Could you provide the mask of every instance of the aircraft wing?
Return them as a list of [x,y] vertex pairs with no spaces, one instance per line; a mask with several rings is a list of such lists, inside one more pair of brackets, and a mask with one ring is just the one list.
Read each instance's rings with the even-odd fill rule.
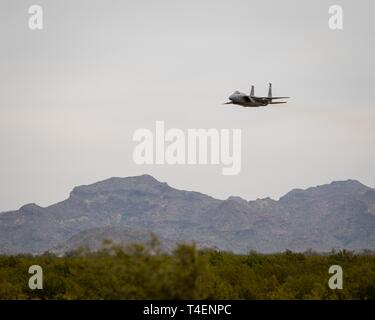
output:
[[288,102],[286,102],[271,102],[268,104],[284,104]]
[[291,97],[255,97],[257,98],[270,100],[277,99],[287,99]]

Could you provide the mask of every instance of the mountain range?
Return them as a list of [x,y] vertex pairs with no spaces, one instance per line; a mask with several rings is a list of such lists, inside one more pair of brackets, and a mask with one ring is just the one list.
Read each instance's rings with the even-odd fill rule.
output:
[[47,207],[41,207],[35,204],[24,205],[19,210],[0,213],[0,254],[14,254],[25,253],[38,254],[48,251],[63,253],[84,246],[94,250],[99,248],[103,240],[107,239],[122,244],[147,241],[152,233],[158,236],[163,244],[170,247],[179,242],[195,242],[198,246],[243,253],[253,250],[265,253],[284,251],[288,249],[294,251],[303,251],[309,249],[321,252],[336,249],[347,249],[352,250],[375,249],[375,189],[366,186],[355,180],[339,181],[306,189],[294,189],[278,200],[269,198],[247,201],[239,197],[230,197],[225,200],[220,200],[198,192],[178,190],[148,175],[120,178],[115,177],[89,185],[80,186],[73,189],[68,199]]

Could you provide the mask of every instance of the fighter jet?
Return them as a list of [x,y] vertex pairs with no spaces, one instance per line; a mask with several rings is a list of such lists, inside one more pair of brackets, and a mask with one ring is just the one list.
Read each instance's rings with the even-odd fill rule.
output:
[[281,99],[287,99],[290,97],[273,97],[272,94],[272,83],[269,83],[268,96],[266,97],[258,97],[254,95],[254,86],[251,87],[251,90],[250,95],[247,95],[238,91],[235,91],[229,98],[230,101],[223,104],[232,104],[239,105],[243,107],[262,107],[267,106],[270,104],[281,104],[288,103],[285,101],[275,102],[272,100]]

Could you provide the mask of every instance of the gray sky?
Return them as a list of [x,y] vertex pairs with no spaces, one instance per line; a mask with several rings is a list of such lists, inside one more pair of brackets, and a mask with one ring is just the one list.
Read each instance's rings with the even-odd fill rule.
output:
[[[91,0],[31,1],[1,0],[0,5],[0,211],[14,209],[28,202],[35,202],[43,206],[65,199],[74,186],[93,182],[113,176],[129,176],[148,173],[176,188],[200,191],[222,199],[234,194],[249,199],[268,196],[278,198],[294,187],[302,188],[348,178],[355,179],[375,188],[375,113],[373,92],[375,84],[374,1],[263,1],[175,1],[95,1]],[[221,176],[221,166],[136,166],[132,159],[133,148],[132,133],[139,128],[154,128],[155,120],[164,120],[167,128],[241,128],[243,144],[242,172],[237,176]],[[221,105],[234,90],[249,92],[251,83],[256,85],[255,94],[266,95],[268,81],[274,82],[274,95],[287,95],[293,97],[287,105],[256,109],[225,106]],[[344,30],[334,32],[328,28],[328,7],[333,4],[341,4],[344,10]],[[28,7],[33,4],[42,5],[44,10],[44,31],[31,31],[28,27]]]

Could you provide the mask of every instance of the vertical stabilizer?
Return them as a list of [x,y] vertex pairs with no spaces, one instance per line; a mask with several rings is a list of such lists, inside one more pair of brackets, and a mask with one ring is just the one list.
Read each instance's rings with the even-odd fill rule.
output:
[[272,83],[269,83],[268,98],[272,98]]
[[253,86],[252,84],[251,89],[250,97],[254,97],[254,84]]

